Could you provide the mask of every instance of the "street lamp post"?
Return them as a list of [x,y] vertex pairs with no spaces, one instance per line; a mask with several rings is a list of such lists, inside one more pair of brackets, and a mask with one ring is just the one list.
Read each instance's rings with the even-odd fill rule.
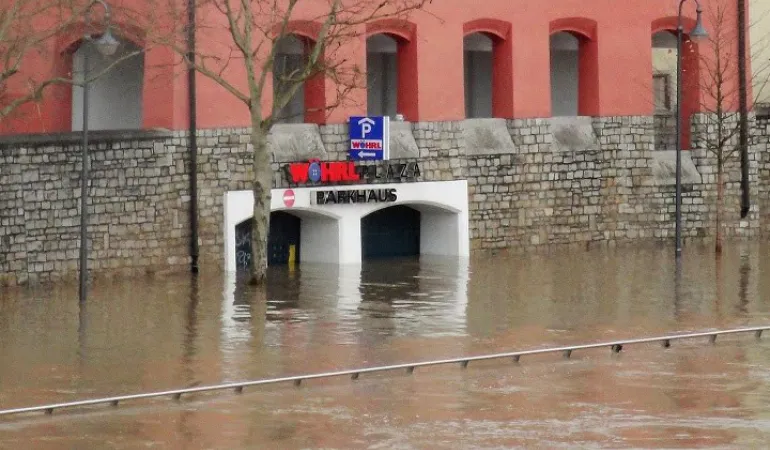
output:
[[[680,0],[678,11],[677,32],[677,62],[676,75],[677,79],[676,120],[676,174],[675,213],[675,223],[676,257],[680,258],[682,249],[681,230],[681,205],[682,201],[681,170],[681,154],[682,150],[681,135],[681,127],[682,117],[681,113],[682,81],[682,38],[683,34],[682,17],[682,8],[686,0]],[[689,35],[690,39],[694,40],[706,37],[707,33],[702,23],[702,11],[699,0],[694,0],[696,4],[696,23]]]
[[[89,171],[88,138],[88,117],[89,71],[88,50],[87,45],[91,41],[103,56],[112,56],[117,50],[119,43],[111,34],[111,11],[109,5],[102,0],[95,0],[89,4],[84,13],[84,36],[82,45],[83,65],[83,108],[81,173],[80,224],[80,243],[79,254],[80,258],[79,275],[79,298],[81,302],[86,300],[87,292],[87,225],[88,221],[87,200],[87,194]],[[105,11],[104,18],[106,28],[104,33],[95,40],[89,32],[90,20],[90,10],[97,4],[101,4]]]

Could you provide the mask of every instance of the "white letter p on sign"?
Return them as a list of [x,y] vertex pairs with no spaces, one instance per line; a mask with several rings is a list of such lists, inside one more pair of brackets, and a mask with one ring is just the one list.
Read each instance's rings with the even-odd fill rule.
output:
[[361,127],[362,138],[365,139],[367,134],[371,132],[374,122],[372,119],[368,118],[364,118],[360,120],[359,119],[358,123]]

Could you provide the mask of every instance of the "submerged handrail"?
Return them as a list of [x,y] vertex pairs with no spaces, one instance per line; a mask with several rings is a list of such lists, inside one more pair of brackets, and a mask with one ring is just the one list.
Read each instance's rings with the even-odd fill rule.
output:
[[412,374],[416,368],[457,363],[466,369],[470,362],[506,358],[512,358],[514,362],[519,362],[522,356],[552,353],[562,353],[565,358],[571,357],[573,351],[608,347],[614,354],[622,351],[624,345],[660,342],[663,348],[670,348],[671,341],[707,337],[709,343],[714,344],[719,335],[733,334],[754,332],[756,339],[761,338],[762,332],[770,329],[769,325],[764,326],[692,333],[654,337],[620,340],[598,343],[556,347],[491,354],[381,366],[266,379],[250,381],[235,382],[213,385],[101,398],[12,409],[0,410],[0,416],[25,413],[44,412],[49,415],[58,409],[72,408],[102,404],[109,404],[116,407],[120,402],[169,396],[178,401],[185,394],[226,390],[231,389],[238,393],[242,393],[244,388],[248,387],[286,382],[293,382],[296,387],[306,380],[350,375],[353,380],[358,379],[361,374],[406,369],[407,374]]

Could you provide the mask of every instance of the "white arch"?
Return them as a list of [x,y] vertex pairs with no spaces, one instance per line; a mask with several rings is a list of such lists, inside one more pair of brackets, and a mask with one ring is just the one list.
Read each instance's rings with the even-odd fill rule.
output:
[[270,212],[280,212],[278,211],[289,213],[296,216],[300,218],[304,218],[308,217],[312,218],[320,216],[331,219],[338,220],[340,216],[331,212],[315,209],[308,207],[273,207]]
[[[311,187],[272,190],[271,210],[288,212],[302,218],[300,259],[306,261],[351,264],[361,264],[361,219],[375,211],[387,207],[399,205],[410,206],[421,211],[421,254],[465,257],[469,255],[468,206],[467,180],[454,181]],[[225,271],[235,271],[235,226],[251,216],[253,207],[253,192],[249,190],[225,193],[224,221],[225,261]],[[319,190],[346,190],[351,189],[396,189],[397,198],[395,202],[317,205],[311,203],[311,197]],[[284,195],[293,193],[293,202],[290,206],[284,203]]]
[[377,211],[395,206],[408,206],[421,212],[445,212],[457,214],[461,213],[461,210],[453,206],[450,206],[443,203],[427,201],[403,201],[405,202],[400,202],[388,204],[379,204],[373,209],[369,211],[360,218],[363,218]]
[[[405,201],[396,203],[381,205],[361,216],[361,220],[374,212],[381,211],[396,206],[405,206],[410,207],[420,212],[420,255],[447,256],[462,255],[462,249],[460,243],[463,238],[461,234],[462,228],[462,210],[448,204],[432,201]],[[467,243],[467,234],[464,238]],[[467,232],[467,221],[465,228]]]
[[[286,207],[283,203],[283,196],[287,189],[273,190],[271,212],[285,212],[301,218],[300,235],[301,260],[309,262],[339,262],[339,222],[340,216],[334,212],[311,208],[309,203],[305,206]],[[225,194],[225,225],[224,229],[225,251],[225,271],[230,272],[235,271],[235,245],[236,241],[235,232],[236,226],[251,218],[253,214],[253,191],[233,191]]]

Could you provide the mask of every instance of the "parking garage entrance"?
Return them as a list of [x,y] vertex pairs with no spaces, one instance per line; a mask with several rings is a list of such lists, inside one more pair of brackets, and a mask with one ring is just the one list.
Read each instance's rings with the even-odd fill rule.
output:
[[[301,224],[302,220],[298,217],[282,211],[271,212],[267,249],[269,266],[276,266],[293,264],[300,261]],[[246,269],[251,266],[253,257],[251,239],[253,224],[250,218],[236,225],[236,257],[237,269]]]
[[[271,203],[271,224],[268,239],[268,265],[275,266],[286,265],[292,262],[307,264],[359,264],[367,260],[380,260],[387,258],[434,256],[469,256],[468,201],[467,181],[462,180],[453,181],[328,185],[319,184],[310,186],[273,189]],[[253,193],[248,190],[226,192],[224,212],[224,256],[226,272],[233,272],[252,265],[251,244],[251,215],[253,211]]]
[[421,215],[420,211],[405,205],[397,205],[374,211],[361,219],[361,244],[363,260],[401,257],[418,256],[420,252]]

